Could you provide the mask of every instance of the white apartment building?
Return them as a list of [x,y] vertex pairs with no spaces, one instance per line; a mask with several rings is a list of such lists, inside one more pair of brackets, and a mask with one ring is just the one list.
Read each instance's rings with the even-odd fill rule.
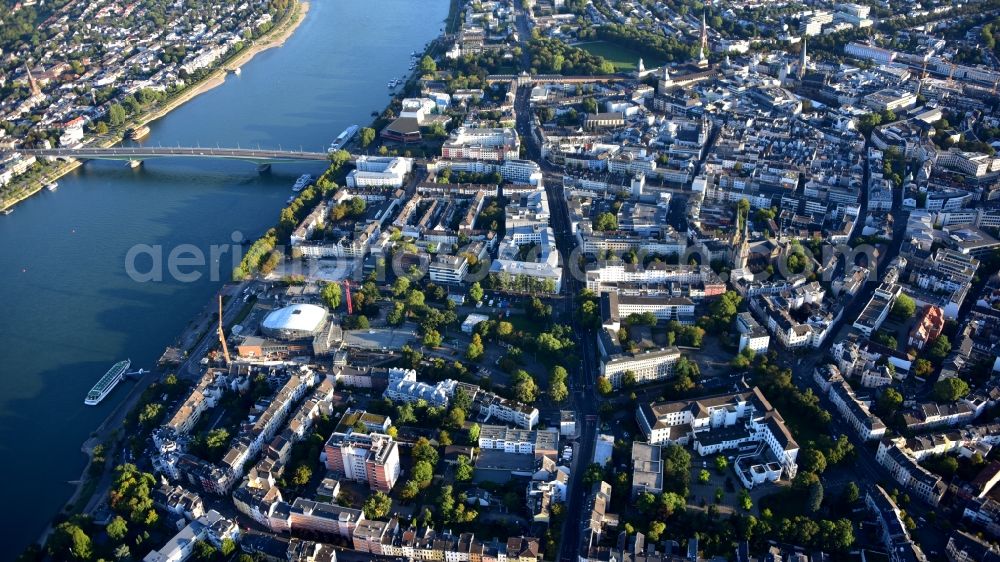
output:
[[637,409],[637,421],[641,430],[650,444],[676,443],[682,445],[691,444],[699,455],[710,455],[740,447],[748,443],[762,443],[762,451],[768,452],[781,467],[776,479],[782,472],[792,479],[797,472],[797,456],[799,447],[792,437],[779,413],[769,403],[757,387],[747,392],[714,395],[695,399],[644,404]]
[[454,256],[442,254],[437,254],[429,265],[429,276],[432,281],[436,283],[453,284],[459,284],[463,282],[468,271],[468,259],[463,255]]
[[558,448],[559,433],[555,430],[532,430],[516,429],[498,425],[482,425],[478,442],[480,449],[501,450],[508,453],[523,454],[554,454]]
[[412,171],[413,159],[402,157],[387,157],[362,155],[357,158],[356,168],[348,174],[346,180],[348,188],[365,187],[392,187],[397,188],[402,187],[406,176]]
[[757,322],[749,312],[737,313],[736,323],[737,329],[740,334],[739,347],[740,352],[748,348],[756,353],[763,353],[768,350],[770,337],[766,329]]
[[471,128],[462,126],[456,129],[442,145],[442,158],[455,159],[487,160],[500,161],[519,158],[520,139],[516,131],[511,128]]
[[385,398],[394,402],[413,403],[422,400],[433,406],[444,407],[448,405],[450,397],[454,395],[457,382],[451,379],[444,380],[433,385],[417,381],[415,369],[390,368],[388,372],[388,385],[383,394]]
[[937,506],[947,488],[941,478],[919,465],[916,459],[907,454],[906,439],[899,437],[895,439],[884,439],[880,441],[876,456],[876,460],[892,475],[893,479],[911,493],[932,506]]
[[675,347],[645,351],[634,354],[624,353],[603,356],[601,360],[601,376],[606,377],[611,383],[613,388],[621,388],[624,383],[624,376],[626,372],[632,372],[635,376],[637,383],[643,383],[666,379],[672,375],[674,366],[681,357],[681,351]]
[[870,45],[854,42],[852,42],[845,47],[845,54],[859,58],[868,59],[881,64],[886,64],[893,61],[896,55],[894,51],[889,50]]
[[886,427],[880,418],[871,413],[867,405],[859,400],[846,382],[842,380],[831,383],[829,390],[829,397],[840,413],[862,440],[867,441],[881,438],[886,433]]

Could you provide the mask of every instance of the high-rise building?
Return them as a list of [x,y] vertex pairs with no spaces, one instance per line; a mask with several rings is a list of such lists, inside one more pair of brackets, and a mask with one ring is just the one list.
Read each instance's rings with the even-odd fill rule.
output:
[[399,456],[397,443],[391,437],[383,432],[388,430],[390,423],[389,418],[360,411],[348,410],[325,445],[326,461],[327,469],[343,473],[347,479],[367,483],[375,491],[389,492],[394,485],[400,474]]

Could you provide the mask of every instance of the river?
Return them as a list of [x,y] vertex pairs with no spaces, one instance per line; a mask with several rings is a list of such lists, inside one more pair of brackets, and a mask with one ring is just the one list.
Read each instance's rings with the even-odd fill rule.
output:
[[[323,165],[276,164],[270,174],[259,174],[250,163],[191,160],[151,160],[135,171],[120,162],[91,162],[59,180],[58,191],[41,193],[18,205],[12,215],[0,217],[0,296],[4,317],[0,324],[0,457],[0,477],[7,507],[0,512],[5,545],[0,551],[0,560],[11,560],[38,535],[69,496],[86,460],[79,447],[126,393],[131,382],[124,382],[98,407],[83,406],[84,395],[111,364],[128,356],[135,367],[149,368],[222,284],[210,278],[208,267],[198,281],[135,282],[125,271],[125,255],[137,244],[163,247],[164,255],[180,244],[193,244],[208,254],[210,244],[229,244],[234,231],[253,238],[274,224],[298,174],[319,174]],[[371,111],[383,109],[388,100],[386,82],[407,72],[409,55],[439,34],[448,10],[448,0],[313,0],[305,21],[283,46],[265,51],[243,66],[242,74],[201,95],[153,124],[144,144],[280,147],[322,151],[348,125],[369,123]],[[225,281],[232,266],[226,259],[221,267]]]

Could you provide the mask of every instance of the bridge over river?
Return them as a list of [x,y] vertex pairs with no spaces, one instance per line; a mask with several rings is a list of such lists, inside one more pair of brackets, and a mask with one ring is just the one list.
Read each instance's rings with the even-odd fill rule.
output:
[[329,157],[328,152],[317,152],[252,148],[166,147],[126,147],[100,148],[83,147],[79,148],[17,149],[19,153],[39,157],[72,158],[82,160],[118,160],[138,163],[144,160],[155,158],[214,158],[247,161],[264,168],[276,163],[328,161]]

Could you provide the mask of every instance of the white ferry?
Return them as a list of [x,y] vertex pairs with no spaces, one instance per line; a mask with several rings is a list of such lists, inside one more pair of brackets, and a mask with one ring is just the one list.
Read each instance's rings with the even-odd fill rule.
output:
[[115,387],[119,383],[131,364],[130,360],[126,359],[115,364],[103,375],[90,391],[87,395],[84,403],[87,405],[96,405],[102,401]]
[[343,131],[331,144],[329,148],[329,152],[333,152],[342,148],[356,135],[359,130],[359,125],[352,125]]
[[305,188],[312,180],[312,176],[309,174],[304,174],[297,179],[292,188],[293,191],[298,192]]

